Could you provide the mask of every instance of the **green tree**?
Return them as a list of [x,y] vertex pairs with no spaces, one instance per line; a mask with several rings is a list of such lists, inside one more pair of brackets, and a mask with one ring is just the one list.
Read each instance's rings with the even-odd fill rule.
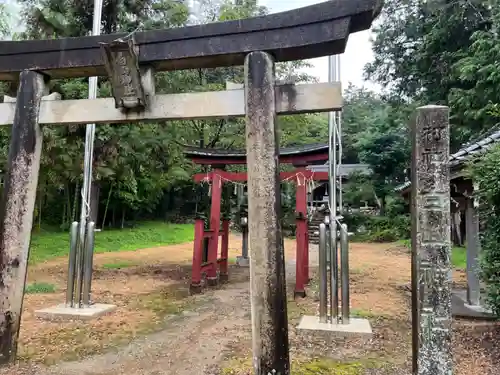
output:
[[498,63],[500,56],[500,38],[498,32],[500,28],[500,5],[495,2],[490,11],[490,18],[488,22],[491,26],[488,30],[480,29],[474,32],[471,37],[471,44],[468,50],[468,54],[457,62],[454,66],[455,72],[463,87],[452,88],[449,99],[450,105],[458,111],[460,115],[454,117],[462,119],[461,124],[470,124],[467,129],[466,135],[468,139],[477,138],[478,131],[487,130],[498,123],[500,96],[497,89],[500,84],[500,70]]
[[2,38],[8,35],[10,31],[8,15],[7,11],[6,6],[5,4],[0,4],[0,38]]
[[486,285],[487,297],[487,302],[497,316],[500,316],[500,203],[500,186],[499,182],[500,170],[500,165],[498,161],[500,158],[500,147],[496,146],[482,156],[469,164],[469,172],[473,179],[478,184],[479,189],[475,191],[475,198],[478,200],[479,206],[481,229],[481,235],[480,276]]
[[[108,222],[118,225],[128,219],[163,216],[176,205],[189,206],[193,187],[190,175],[201,170],[183,158],[182,145],[187,144],[203,147],[244,148],[244,121],[240,119],[173,121],[142,124],[110,124],[97,126],[94,148],[94,170],[91,205],[96,224]],[[83,164],[83,149],[86,126],[76,125],[64,127],[44,127],[44,144],[37,207],[37,221],[66,226],[78,217]],[[51,0],[20,0],[23,6],[22,16],[27,29],[16,38],[55,38],[87,35],[92,26],[93,6],[91,2]],[[173,0],[146,0],[138,2],[126,0],[105,0],[104,5],[101,32],[106,33],[183,26],[193,22],[185,3]],[[165,93],[223,90],[227,81],[243,83],[243,67],[176,71],[156,74],[156,92]],[[283,146],[326,141],[327,126],[323,114],[279,117]],[[267,9],[258,5],[256,1],[220,2],[210,0],[202,3],[202,8],[197,11],[195,22],[202,23],[243,18],[267,13]],[[51,90],[60,92],[64,99],[86,98],[88,94],[88,79],[67,79],[51,81]],[[299,71],[307,65],[299,61],[277,65],[277,78],[286,81],[312,81],[313,77]],[[110,96],[109,85],[106,78],[99,78],[99,97]],[[5,166],[6,150],[2,143],[0,147],[0,168]],[[187,197],[180,200],[175,197]]]
[[343,163],[363,163],[369,165],[372,173],[369,178],[365,177],[359,177],[352,181],[364,192],[371,191],[376,203],[383,215],[387,196],[393,195],[393,188],[405,180],[405,171],[409,166],[410,147],[409,142],[409,117],[416,104],[409,104],[393,97],[379,95],[373,92],[350,85],[345,92],[345,101],[342,125]]
[[[469,100],[460,97],[462,93],[472,90],[479,95],[486,94],[475,89],[476,81],[465,79],[461,71],[464,60],[476,53],[471,50],[475,33],[492,29],[491,11],[499,6],[496,2],[492,4],[486,0],[452,0],[434,1],[412,0],[387,0],[378,24],[374,28],[375,37],[373,47],[375,60],[365,68],[367,77],[385,85],[391,93],[400,97],[406,97],[425,104],[441,104],[450,106],[453,124],[452,133],[452,144],[454,148],[469,140],[471,134],[491,127],[491,120],[482,115],[481,121],[477,121],[478,112],[476,107],[472,112]],[[489,97],[479,101],[488,103]],[[462,116],[465,111],[468,115]]]

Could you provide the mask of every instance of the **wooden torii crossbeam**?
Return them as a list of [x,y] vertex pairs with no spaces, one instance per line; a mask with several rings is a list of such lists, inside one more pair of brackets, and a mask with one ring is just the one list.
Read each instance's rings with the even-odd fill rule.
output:
[[[245,116],[245,98],[244,89],[207,92],[157,95],[152,98],[148,108],[143,111],[124,111],[115,107],[115,100],[111,98],[68,100],[59,100],[60,96],[46,96],[41,100],[39,115],[39,124],[52,124],[63,125],[93,123],[99,124],[112,123],[128,123],[137,121],[173,120],[211,118],[238,117]],[[292,85],[288,84],[276,86],[276,112],[280,115],[293,114],[307,112],[322,112],[342,109],[342,99],[340,83],[322,83],[314,84]],[[14,121],[16,106],[16,98],[4,97],[4,103],[0,103],[0,125],[10,125]]]
[[[245,116],[249,184],[257,187],[249,190],[249,239],[253,247],[251,287],[252,303],[258,313],[252,316],[254,336],[254,360],[256,373],[265,375],[273,372],[289,375],[288,331],[281,230],[276,202],[279,194],[276,114],[285,114],[339,110],[342,104],[339,84],[292,85],[280,86],[275,84],[275,62],[298,60],[344,53],[349,34],[368,29],[381,10],[382,0],[333,0],[286,12],[248,19],[164,30],[156,30],[126,35],[122,34],[46,40],[0,42],[0,80],[18,83],[17,98],[6,97],[0,107],[0,125],[13,125],[8,162],[0,211],[0,307],[0,364],[15,361],[25,281],[43,138],[41,125],[48,124],[113,123],[236,116]],[[217,67],[244,65],[244,89],[207,93],[155,95],[154,71]],[[88,100],[65,101],[49,92],[48,80],[54,79],[93,76],[108,76],[114,97]]]

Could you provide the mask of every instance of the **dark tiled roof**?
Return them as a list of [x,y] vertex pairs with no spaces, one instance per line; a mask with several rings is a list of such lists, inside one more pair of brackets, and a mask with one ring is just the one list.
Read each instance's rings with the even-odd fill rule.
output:
[[[450,156],[449,163],[450,167],[458,167],[462,165],[467,161],[477,155],[485,152],[497,143],[500,142],[500,130],[494,130],[493,132],[477,141],[469,144],[463,147],[458,151],[451,155]],[[407,189],[411,186],[411,181],[408,181],[403,184],[395,188],[395,192],[401,192]]]
[[[364,174],[371,174],[371,170],[368,164],[343,164],[339,166],[338,172],[340,176],[347,176],[353,173],[358,172]],[[328,164],[324,164],[322,165],[311,165],[306,168],[314,172],[328,172]]]
[[[239,158],[242,158],[246,156],[246,151],[240,150],[211,149],[190,146],[184,146],[184,154],[187,156],[220,157]],[[310,145],[305,145],[290,147],[280,148],[280,156],[287,156],[304,154],[317,152],[322,151],[328,151],[329,147],[328,144],[308,144]]]

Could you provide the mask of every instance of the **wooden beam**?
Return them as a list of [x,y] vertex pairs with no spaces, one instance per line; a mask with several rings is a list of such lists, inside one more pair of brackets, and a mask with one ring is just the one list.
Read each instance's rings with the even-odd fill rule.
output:
[[[212,182],[215,174],[219,175],[223,181],[238,182],[247,182],[247,172],[230,172],[222,171],[218,170],[217,172],[202,173],[194,174],[193,179],[196,183],[205,182]],[[307,170],[297,170],[299,171],[285,172],[280,172],[280,181],[289,180],[293,183],[297,177],[302,177],[306,179],[311,179],[315,181],[328,181],[328,172],[314,172]]]
[[[207,68],[225,66],[243,65],[244,56],[252,51],[263,50],[272,54],[277,61],[299,60],[343,53],[350,33],[369,29],[374,19],[380,11],[382,4],[381,0],[331,0],[326,2],[284,12],[245,19],[175,28],[134,33],[134,38],[137,42],[139,65],[154,65],[156,71]],[[87,77],[106,74],[100,48],[100,43],[109,43],[121,38],[126,38],[127,34],[106,35],[44,40],[14,41],[0,41],[0,81],[14,81],[18,79],[20,71],[27,69],[39,71],[53,78]]]
[[[295,166],[299,164],[308,165],[315,162],[326,162],[328,159],[328,153],[316,153],[314,154],[292,155],[280,155],[280,163],[285,164],[292,164]],[[247,163],[246,158],[217,158],[217,159],[206,157],[190,157],[191,161],[196,164],[203,165],[241,165]]]
[[[115,100],[111,98],[88,99],[55,101],[41,101],[39,124],[51,124],[120,123],[127,123],[135,121],[175,120],[188,119],[207,118],[240,117],[245,115],[245,95],[243,89],[232,90],[209,92],[159,95],[152,97],[149,108],[142,112],[125,112],[115,107]],[[320,83],[318,84],[290,85],[281,85],[276,87],[276,101],[277,113],[285,114],[341,110],[342,104],[341,87],[340,83]],[[9,125],[13,123],[15,111],[15,103],[0,103],[0,125]]]

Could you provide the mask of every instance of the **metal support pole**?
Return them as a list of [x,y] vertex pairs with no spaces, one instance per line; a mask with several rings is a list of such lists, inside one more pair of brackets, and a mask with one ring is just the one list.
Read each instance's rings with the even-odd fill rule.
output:
[[349,274],[349,247],[347,225],[342,223],[340,232],[341,264],[341,286],[342,310],[342,324],[349,324],[350,308],[350,297]]
[[242,234],[242,258],[247,260],[248,256],[248,221],[247,217],[243,217],[241,220]]
[[[342,175],[339,174],[342,163],[343,150],[342,145],[342,111],[336,112],[337,116],[336,129],[337,133],[338,149],[338,162],[337,166],[338,186],[338,199],[339,213],[342,214],[343,212],[343,203],[342,180]],[[341,82],[341,55],[336,55],[334,70],[335,78],[336,81]]]
[[70,231],[70,247],[68,265],[68,275],[66,297],[66,305],[70,307],[74,307],[74,293],[76,274],[76,265],[77,255],[78,233],[78,223],[76,221],[72,223]]
[[339,298],[338,291],[339,287],[338,252],[337,224],[338,222],[334,221],[330,223],[330,257],[331,261],[330,268],[330,291],[331,295],[330,302],[330,315],[331,323],[339,323]]
[[[78,240],[76,248],[76,271],[75,269],[76,288],[74,296],[74,307],[82,307],[82,300],[83,280],[83,276],[85,256],[85,237],[86,237],[84,221],[80,221],[79,226],[79,231]],[[81,228],[84,227],[83,233]]]
[[[338,269],[337,246],[337,198],[336,171],[337,160],[336,156],[337,146],[337,139],[335,119],[335,112],[329,112],[329,189],[330,223],[330,254],[331,264],[330,268],[331,290],[330,313],[332,323],[338,323]],[[334,56],[329,56],[329,82],[333,82],[335,73],[334,64]]]
[[90,306],[91,302],[90,296],[92,276],[93,260],[94,243],[95,229],[95,222],[88,222],[87,227],[86,233],[85,250],[85,258],[83,278],[83,293],[82,300],[84,307]]
[[327,268],[328,270],[331,265],[330,248],[331,241],[330,243],[330,216],[328,215],[326,215],[324,219],[324,221],[326,228],[326,257]]
[[[86,226],[89,215],[92,179],[93,148],[95,133],[95,124],[87,124],[86,129],[83,179],[81,208],[79,234],[79,239],[77,249],[77,292],[76,294],[79,307],[82,307],[82,298],[87,300],[90,296],[82,296],[83,278],[85,264],[93,260],[85,261],[85,254],[87,252],[88,256],[93,257],[93,254],[86,251]],[[94,0],[94,11],[92,35],[100,35],[103,0]],[[97,77],[89,77],[89,90],[88,94],[89,99],[95,99],[97,96]]]
[[319,311],[321,324],[327,322],[327,280],[328,280],[327,273],[327,264],[326,260],[327,254],[327,229],[325,224],[321,223],[319,226],[319,277],[320,281],[319,290],[320,307]]

